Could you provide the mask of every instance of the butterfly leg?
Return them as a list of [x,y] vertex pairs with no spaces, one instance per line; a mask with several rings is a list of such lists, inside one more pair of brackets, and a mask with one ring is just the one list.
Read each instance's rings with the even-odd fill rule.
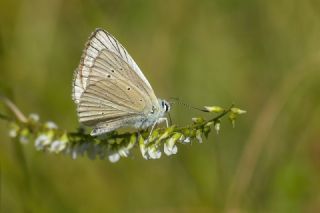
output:
[[155,127],[158,122],[157,120],[155,123],[154,121],[154,124],[152,126],[148,137],[147,140],[148,141],[151,136],[152,133]]
[[169,127],[169,123],[167,118],[165,117],[161,117],[163,118],[159,118],[157,122],[157,123],[161,123],[161,122],[165,121],[167,129]]
[[156,125],[161,123],[165,121],[167,129],[169,126],[168,119],[165,117],[161,117],[163,118],[160,118],[156,121],[154,123],[151,128],[148,138],[149,139]]

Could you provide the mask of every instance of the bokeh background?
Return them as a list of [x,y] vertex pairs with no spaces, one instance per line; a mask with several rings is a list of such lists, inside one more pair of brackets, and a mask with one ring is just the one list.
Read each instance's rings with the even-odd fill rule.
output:
[[[74,70],[78,64],[86,39],[97,26],[109,31],[125,46],[144,72],[159,97],[165,98],[176,97],[194,106],[215,105],[227,107],[233,103],[249,112],[238,120],[234,129],[227,120],[223,120],[220,135],[212,134],[204,143],[181,146],[177,155],[156,160],[144,161],[139,154],[114,164],[101,160],[92,161],[86,158],[73,160],[65,156],[48,155],[34,150],[33,144],[25,145],[13,143],[8,136],[8,125],[0,120],[1,197],[1,212],[320,212],[320,42],[320,2],[316,0],[293,0],[245,1],[227,0],[149,1],[57,0],[0,0],[0,92],[11,96],[24,113],[38,112],[42,120],[52,120],[62,128],[72,130],[78,127],[75,106],[71,99],[71,84]],[[196,115],[209,116],[177,105],[172,112],[173,121],[179,125],[190,122],[191,117]],[[6,110],[1,106],[2,114]]]

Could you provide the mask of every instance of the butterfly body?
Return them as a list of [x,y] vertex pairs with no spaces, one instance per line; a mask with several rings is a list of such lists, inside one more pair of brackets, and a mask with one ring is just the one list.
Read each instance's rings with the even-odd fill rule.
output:
[[117,129],[123,127],[131,127],[144,129],[156,123],[166,112],[170,110],[170,105],[164,100],[158,99],[155,95],[151,86],[137,65],[122,45],[111,35],[107,32],[101,29],[97,29],[90,37],[83,54],[79,67],[76,69],[73,84],[73,99],[77,106],[79,121],[85,125],[95,127],[90,135],[100,135]]

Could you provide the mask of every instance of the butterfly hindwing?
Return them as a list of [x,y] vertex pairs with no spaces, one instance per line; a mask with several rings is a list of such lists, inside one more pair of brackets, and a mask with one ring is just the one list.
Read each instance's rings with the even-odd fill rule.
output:
[[81,123],[91,126],[101,122],[107,122],[112,120],[116,118],[126,117],[135,115],[138,116],[142,116],[146,105],[146,97],[144,97],[134,85],[131,85],[124,81],[120,79],[106,79],[98,81],[97,80],[94,84],[90,84],[85,91],[82,96],[80,102],[78,106],[78,113]]

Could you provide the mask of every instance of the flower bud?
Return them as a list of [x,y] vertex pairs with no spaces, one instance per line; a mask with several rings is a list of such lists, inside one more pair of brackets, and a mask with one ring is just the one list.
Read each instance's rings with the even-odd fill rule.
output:
[[133,148],[137,141],[137,139],[136,134],[132,134],[130,137],[129,143],[128,144],[126,148],[129,149],[129,150]]
[[232,112],[229,114],[229,118],[232,124],[233,128],[235,127],[235,121],[237,117],[238,114],[236,114]]
[[217,134],[219,134],[220,128],[220,123],[221,125],[220,121],[217,121],[214,126],[215,130],[216,130]]
[[204,118],[200,117],[194,117],[196,118],[192,118],[193,123],[197,124],[201,123],[205,121]]
[[219,113],[224,111],[225,110],[221,107],[217,106],[206,106],[203,108],[209,112]]
[[231,108],[231,112],[232,112],[238,115],[243,114],[247,113],[245,112],[247,111],[237,108]]
[[178,149],[177,150],[177,146],[175,144],[177,140],[182,136],[180,134],[179,137],[176,134],[179,134],[177,133],[174,135],[170,138],[164,143],[164,150],[165,154],[169,156],[173,154],[176,154]]
[[11,124],[10,122],[10,125],[9,136],[12,138],[18,137],[17,136],[19,132],[20,128],[17,124],[12,122]]
[[202,137],[202,132],[199,128],[196,132],[196,137],[199,143],[202,143],[203,142]]
[[166,130],[160,137],[157,141],[160,141],[168,137],[173,131],[175,127],[174,125],[170,127],[166,129]]
[[145,142],[142,136],[140,134],[138,140],[138,141],[141,153],[143,157],[143,158],[147,160],[148,158],[146,146]]
[[154,130],[148,139],[148,143],[152,142],[158,138],[159,134],[160,133],[156,130]]

